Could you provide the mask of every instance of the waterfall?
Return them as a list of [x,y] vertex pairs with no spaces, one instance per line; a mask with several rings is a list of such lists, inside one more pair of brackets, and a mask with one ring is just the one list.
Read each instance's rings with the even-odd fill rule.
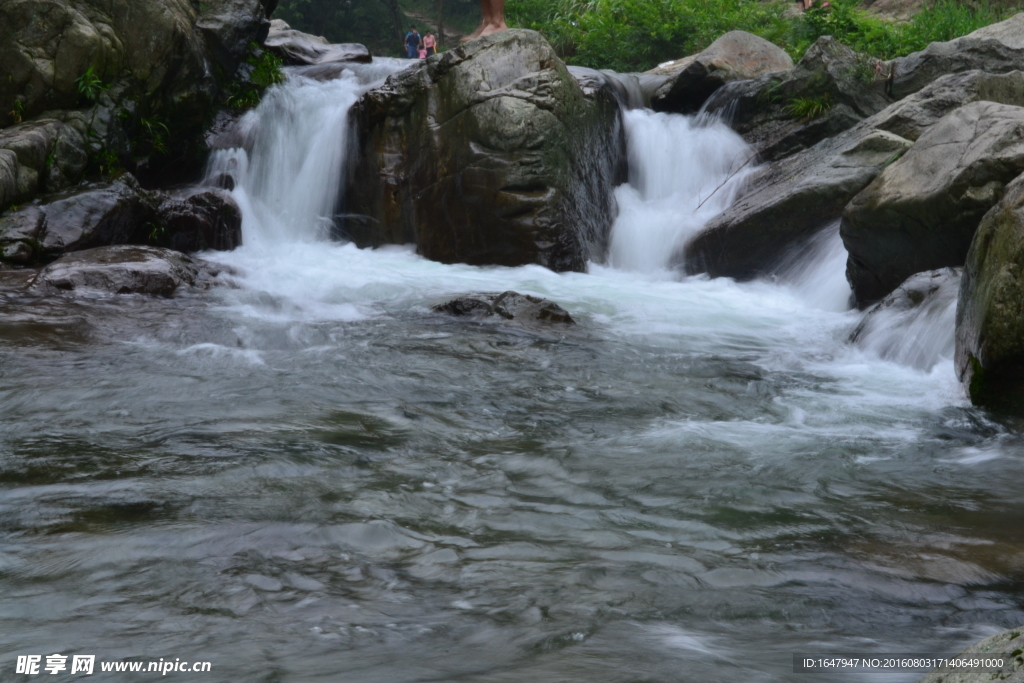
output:
[[210,181],[226,173],[233,178],[235,186],[233,193],[243,212],[243,239],[245,244],[259,246],[284,242],[323,240],[329,236],[341,201],[349,131],[347,120],[349,110],[363,92],[390,74],[409,65],[405,60],[377,58],[371,65],[346,65],[323,78],[324,74],[290,70],[284,84],[268,89],[259,107],[245,115],[238,125],[251,141],[250,149],[237,148],[214,151],[209,161],[206,176]]
[[653,271],[666,268],[688,238],[695,234],[712,218],[731,204],[750,171],[754,152],[739,135],[717,120],[659,113],[639,109],[624,112],[629,164],[629,182],[615,190],[620,212],[613,225],[610,249],[610,263],[616,268],[639,271]]

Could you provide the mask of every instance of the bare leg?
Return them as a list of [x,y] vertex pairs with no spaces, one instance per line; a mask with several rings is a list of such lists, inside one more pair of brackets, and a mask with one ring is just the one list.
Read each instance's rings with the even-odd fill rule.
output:
[[505,22],[504,15],[504,0],[481,0],[481,22],[477,29],[470,35],[462,39],[463,43],[481,36],[491,34],[508,28]]

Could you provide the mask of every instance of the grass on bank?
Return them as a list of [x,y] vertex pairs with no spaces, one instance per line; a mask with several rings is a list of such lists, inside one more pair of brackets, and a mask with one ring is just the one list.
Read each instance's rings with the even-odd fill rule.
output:
[[760,36],[784,48],[794,59],[799,59],[810,45],[821,35],[831,35],[856,50],[883,59],[891,59],[925,48],[930,42],[950,40],[1011,16],[1015,10],[985,3],[971,4],[956,0],[935,0],[909,21],[897,22],[874,16],[858,8],[858,0],[830,0],[829,6],[797,14],[794,3],[777,0],[507,0],[506,11],[510,25],[534,29],[544,34],[568,63],[620,71],[643,71],[663,62],[700,51],[725,32],[741,29]]

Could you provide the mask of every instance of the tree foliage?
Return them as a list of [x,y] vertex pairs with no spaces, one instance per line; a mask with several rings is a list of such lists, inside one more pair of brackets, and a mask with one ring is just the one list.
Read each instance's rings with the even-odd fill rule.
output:
[[622,71],[639,71],[702,50],[725,32],[738,29],[757,34],[787,50],[796,59],[820,36],[829,34],[859,51],[887,60],[921,49],[932,41],[953,39],[1008,16],[1013,10],[982,2],[969,3],[956,0],[935,0],[908,22],[897,22],[873,16],[858,8],[858,0],[836,0],[802,13],[794,12],[793,3],[777,0],[507,0],[507,13],[510,24],[540,30],[570,63]]

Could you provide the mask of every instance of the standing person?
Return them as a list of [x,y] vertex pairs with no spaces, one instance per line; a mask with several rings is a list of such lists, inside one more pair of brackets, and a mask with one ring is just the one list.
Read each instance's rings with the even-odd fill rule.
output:
[[405,38],[406,57],[410,59],[415,59],[417,56],[418,49],[421,39],[420,35],[413,25]]
[[469,36],[462,39],[462,43],[482,36],[489,35],[508,28],[505,22],[504,11],[504,0],[481,0],[481,22],[477,29]]
[[437,42],[435,37],[432,32],[428,32],[423,40],[423,44],[426,51],[426,56],[431,56],[436,54],[436,46]]

